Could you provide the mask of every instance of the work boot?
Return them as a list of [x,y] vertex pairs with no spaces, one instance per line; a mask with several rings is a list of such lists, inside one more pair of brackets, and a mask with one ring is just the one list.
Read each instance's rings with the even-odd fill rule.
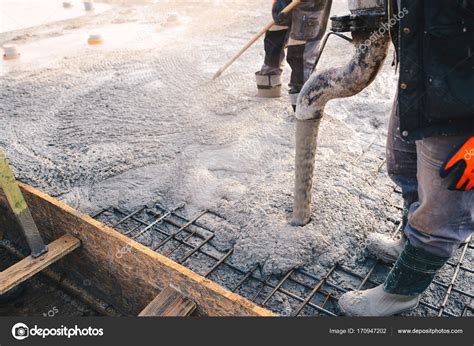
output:
[[296,111],[296,107],[298,98],[301,91],[301,86],[297,86],[293,85],[290,84],[289,94],[290,102],[294,111]]
[[291,106],[292,104],[293,111],[296,111],[296,108],[297,102],[300,92],[293,92],[290,90],[289,94],[290,100]]
[[438,272],[448,260],[449,258],[435,256],[421,249],[417,249],[407,242],[405,248],[387,278],[384,284],[364,291],[355,291],[346,293],[342,295],[339,301],[339,305],[343,313],[349,316],[358,316],[377,317],[390,316],[409,311],[417,307],[421,295],[429,286]]
[[420,297],[419,295],[415,296],[406,296],[388,293],[384,291],[384,285],[382,284],[374,288],[363,291],[354,291],[344,294],[339,301],[339,306],[344,315],[357,317],[361,316],[368,317],[374,317],[389,316],[409,311],[417,307]]
[[281,93],[282,81],[281,73],[273,73],[267,74],[261,71],[255,73],[258,91],[257,96],[264,98],[277,98],[281,97]]
[[398,239],[393,239],[389,236],[384,234],[374,233],[368,235],[367,242],[367,250],[378,259],[386,263],[394,263],[399,257],[403,251],[407,240],[404,235]]
[[407,240],[404,231],[405,228],[408,223],[408,209],[404,208],[403,215],[402,224],[400,228],[401,232],[401,237],[397,239],[393,239],[389,236],[384,234],[374,233],[368,235],[367,242],[367,250],[373,255],[380,260],[386,263],[390,264],[395,262],[399,257],[404,249]]

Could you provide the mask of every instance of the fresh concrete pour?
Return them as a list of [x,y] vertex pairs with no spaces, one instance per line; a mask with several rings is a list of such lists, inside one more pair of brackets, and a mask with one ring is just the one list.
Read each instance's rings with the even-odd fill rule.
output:
[[[129,210],[155,200],[171,208],[185,202],[188,216],[205,209],[217,210],[228,222],[217,226],[215,245],[221,249],[235,247],[233,262],[248,270],[259,262],[267,273],[282,273],[295,266],[309,266],[322,272],[338,260],[353,268],[364,255],[364,242],[369,232],[391,233],[401,217],[401,200],[384,170],[384,147],[388,119],[396,86],[396,75],[389,56],[382,71],[372,85],[357,96],[329,103],[319,133],[311,222],[303,228],[289,225],[293,201],[295,122],[287,96],[277,99],[257,99],[254,75],[263,60],[263,41],[254,46],[218,80],[212,82],[211,77],[270,17],[268,0],[191,2],[173,0],[135,3],[120,1],[104,13],[1,34],[0,42],[15,43],[23,54],[19,61],[2,61],[0,104],[1,119],[0,140],[18,177],[84,212],[93,213],[115,204]],[[346,64],[353,47],[339,38],[331,38],[318,69]],[[105,42],[101,45],[87,46],[89,34],[100,34]],[[333,6],[333,14],[346,14],[346,1],[337,0]],[[289,79],[289,68],[285,67],[285,78]]]

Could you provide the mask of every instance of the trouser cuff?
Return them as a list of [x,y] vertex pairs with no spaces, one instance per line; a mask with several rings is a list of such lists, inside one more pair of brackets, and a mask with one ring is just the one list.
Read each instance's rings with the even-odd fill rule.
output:
[[279,68],[284,58],[284,52],[287,30],[283,29],[284,30],[272,31],[267,32],[264,42],[265,56],[265,64],[275,68]]
[[297,93],[291,93],[290,91],[289,98],[290,96],[290,101],[291,105],[295,106],[297,105],[297,101],[299,96],[299,92]]
[[302,87],[305,82],[304,64],[304,60],[305,44],[300,45],[292,46],[288,46],[288,53],[287,60],[292,70],[290,81],[290,88],[293,86],[301,86]]

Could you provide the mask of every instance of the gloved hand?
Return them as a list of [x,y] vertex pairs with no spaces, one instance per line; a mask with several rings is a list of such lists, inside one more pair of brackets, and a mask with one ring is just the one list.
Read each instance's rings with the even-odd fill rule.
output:
[[450,188],[450,190],[469,191],[474,188],[474,137],[471,137],[454,155],[450,156],[446,162],[441,168],[440,173],[441,177],[445,178],[449,175],[454,175],[455,179],[454,182]]
[[291,14],[282,14],[283,9],[289,5],[292,1],[290,0],[274,0],[272,10],[272,15],[274,20],[277,25],[288,26],[290,25],[291,19]]

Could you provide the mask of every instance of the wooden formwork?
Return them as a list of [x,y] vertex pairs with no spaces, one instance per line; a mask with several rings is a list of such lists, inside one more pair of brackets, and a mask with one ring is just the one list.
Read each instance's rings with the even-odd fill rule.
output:
[[[55,276],[62,282],[76,288],[76,292],[84,292],[84,296],[93,297],[108,304],[121,315],[135,316],[148,306],[161,291],[170,286],[196,303],[196,314],[208,316],[254,316],[271,317],[275,315],[271,312],[226,289],[140,244],[112,229],[28,185],[20,183],[20,187],[31,210],[33,217],[44,240],[49,243],[65,235],[70,234],[81,241],[81,247],[60,260],[49,268],[49,276]],[[14,215],[10,211],[4,195],[0,193],[0,239],[6,239],[16,246],[26,246],[16,223]]]

